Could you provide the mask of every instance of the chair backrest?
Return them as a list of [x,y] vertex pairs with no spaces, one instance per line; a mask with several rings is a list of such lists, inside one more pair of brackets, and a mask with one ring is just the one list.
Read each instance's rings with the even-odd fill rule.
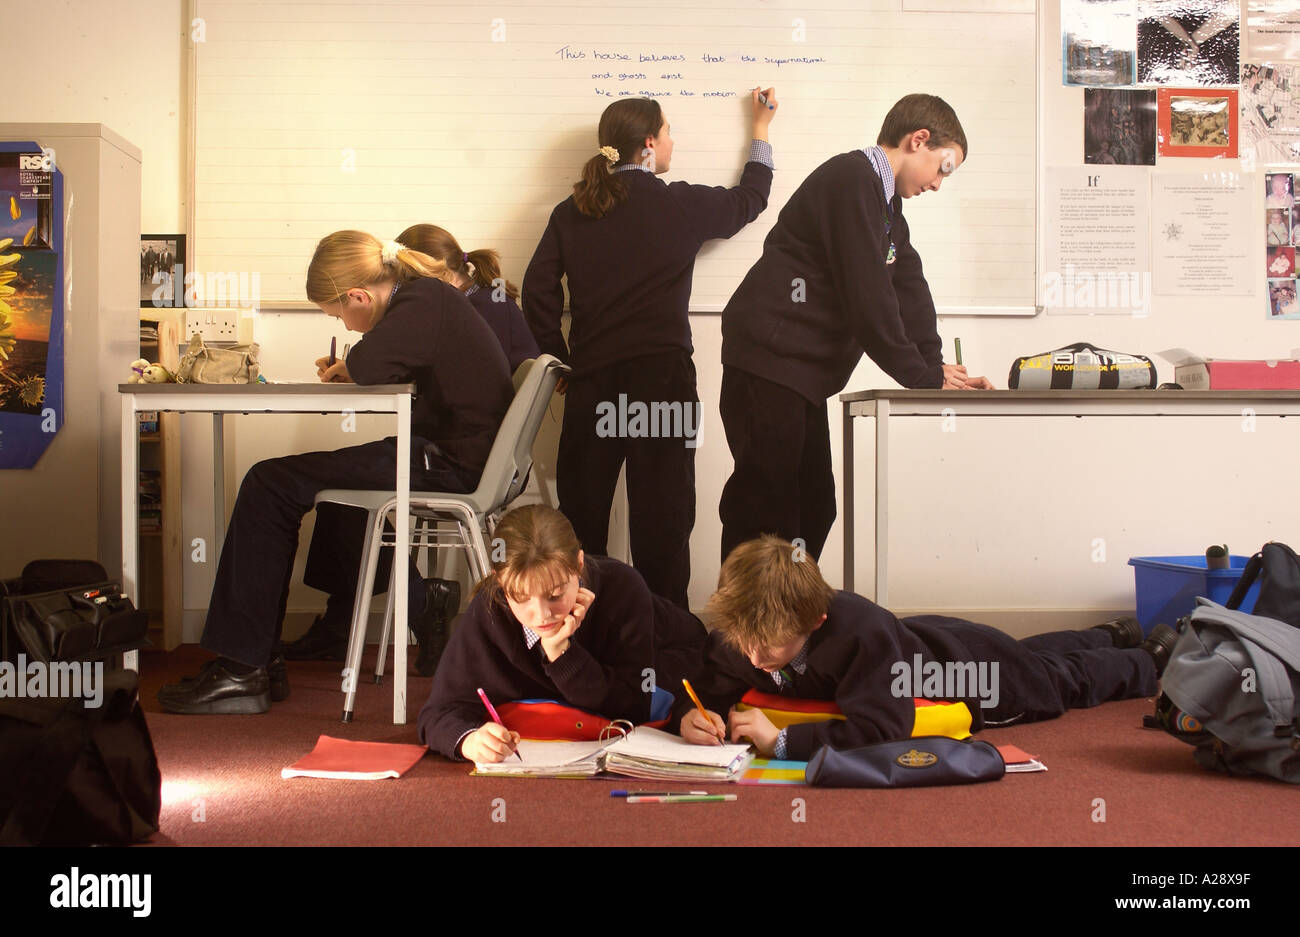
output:
[[474,497],[494,509],[501,507],[513,500],[524,488],[532,465],[532,449],[559,378],[571,370],[552,355],[545,354],[521,364],[515,376],[516,392],[494,440]]

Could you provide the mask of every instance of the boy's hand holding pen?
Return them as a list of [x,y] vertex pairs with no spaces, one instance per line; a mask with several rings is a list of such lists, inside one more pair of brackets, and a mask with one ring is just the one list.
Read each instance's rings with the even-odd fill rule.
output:
[[684,740],[693,744],[706,744],[721,745],[726,743],[726,727],[719,715],[705,709],[688,680],[684,678],[682,682],[688,694],[697,707],[682,717],[678,731]]

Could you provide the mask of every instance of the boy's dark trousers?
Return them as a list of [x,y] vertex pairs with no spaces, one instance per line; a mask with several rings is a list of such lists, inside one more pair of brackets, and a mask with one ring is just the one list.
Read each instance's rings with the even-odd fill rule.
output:
[[[569,379],[557,464],[557,486],[560,510],[572,524],[584,552],[606,556],[610,510],[620,470],[626,460],[632,563],[652,592],[685,609],[690,575],[689,543],[695,517],[695,444],[698,434],[700,413],[694,365],[688,352],[674,351],[627,360]],[[677,403],[682,434],[654,437],[623,432],[634,428],[632,403]],[[646,430],[657,424],[663,429],[661,419],[647,422]],[[620,421],[620,411],[628,413],[626,422]],[[601,423],[601,405],[607,416]]]
[[[242,482],[222,548],[201,645],[216,653],[250,666],[265,666],[279,640],[302,517],[312,508],[316,494],[327,488],[392,490],[395,482],[396,446],[393,438],[338,450],[308,453],[261,461],[250,468]],[[425,470],[424,439],[412,437],[410,483],[413,490],[468,491],[451,464],[431,459],[431,469]],[[340,574],[340,589],[355,590],[362,543],[360,535],[335,537],[332,547],[339,552],[339,569],[350,569],[350,579]]]
[[1153,657],[1143,648],[1116,649],[1108,632],[1096,628],[1046,633],[1018,640],[990,626],[944,616],[922,615],[902,619],[904,625],[924,639],[927,633],[936,630],[955,637],[965,651],[948,659],[998,664],[998,704],[979,713],[989,723],[1028,722],[1054,718],[1071,709],[1092,707],[1108,701],[1155,694],[1157,681]]
[[818,559],[837,512],[826,403],[813,404],[793,390],[738,369],[724,365],[719,409],[735,465],[722,493],[719,510],[723,526],[721,555],[723,562],[735,546],[764,534],[774,534],[790,541],[801,538],[806,554]]

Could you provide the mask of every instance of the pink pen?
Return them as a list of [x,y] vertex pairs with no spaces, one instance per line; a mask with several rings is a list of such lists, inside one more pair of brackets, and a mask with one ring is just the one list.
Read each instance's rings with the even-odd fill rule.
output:
[[[477,693],[485,706],[490,716],[495,723],[504,727],[504,724],[496,710],[489,700],[482,688],[478,688]],[[522,763],[522,757],[517,749],[514,753]]]

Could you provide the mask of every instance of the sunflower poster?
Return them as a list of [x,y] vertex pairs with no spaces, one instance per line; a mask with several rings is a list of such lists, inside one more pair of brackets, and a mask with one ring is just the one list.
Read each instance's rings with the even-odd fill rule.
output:
[[61,425],[63,406],[62,254],[53,247],[61,242],[59,208],[62,198],[62,178],[49,156],[33,143],[0,143],[0,469],[33,468]]

